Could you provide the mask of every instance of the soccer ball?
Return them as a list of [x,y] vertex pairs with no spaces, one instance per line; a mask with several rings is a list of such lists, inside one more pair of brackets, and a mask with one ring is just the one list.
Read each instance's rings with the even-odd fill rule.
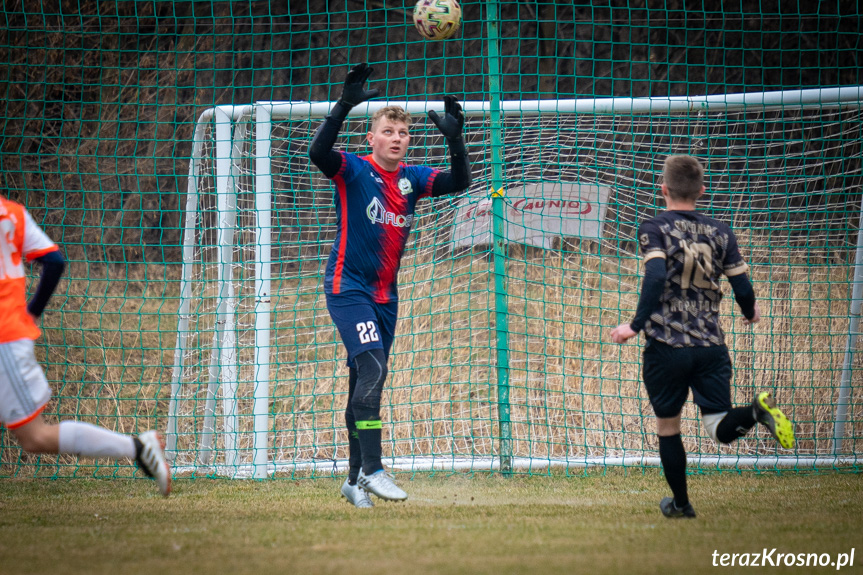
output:
[[421,35],[425,38],[431,40],[442,40],[452,37],[458,30],[461,20],[461,9],[459,3],[455,0],[418,0],[413,13],[414,24]]

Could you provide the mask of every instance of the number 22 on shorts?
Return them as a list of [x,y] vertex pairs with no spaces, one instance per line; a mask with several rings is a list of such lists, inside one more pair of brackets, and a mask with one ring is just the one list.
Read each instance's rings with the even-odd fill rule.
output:
[[359,339],[362,344],[379,341],[380,338],[374,321],[367,321],[356,324],[356,327],[359,334]]

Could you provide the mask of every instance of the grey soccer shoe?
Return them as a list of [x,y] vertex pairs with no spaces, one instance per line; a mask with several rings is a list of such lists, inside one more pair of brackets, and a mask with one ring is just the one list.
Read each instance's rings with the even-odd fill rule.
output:
[[347,478],[341,486],[341,495],[350,503],[359,508],[372,508],[374,505],[367,492],[358,485],[349,485]]
[[407,493],[398,487],[391,476],[386,471],[382,470],[367,476],[361,471],[359,475],[357,483],[361,487],[366,491],[370,492],[382,499],[394,501],[401,501],[407,499]]
[[770,392],[764,391],[757,394],[753,402],[753,413],[757,421],[766,427],[782,447],[788,449],[794,448],[795,440],[793,425],[776,405],[776,403]]
[[672,497],[664,497],[661,501],[659,506],[664,516],[670,518],[695,518],[696,514],[691,504],[692,503],[687,503],[684,507],[680,508],[677,507]]
[[164,452],[165,442],[157,431],[148,431],[135,438],[136,452],[136,461],[139,467],[146,475],[155,479],[161,494],[166,497],[170,495],[172,478],[170,467],[165,459]]

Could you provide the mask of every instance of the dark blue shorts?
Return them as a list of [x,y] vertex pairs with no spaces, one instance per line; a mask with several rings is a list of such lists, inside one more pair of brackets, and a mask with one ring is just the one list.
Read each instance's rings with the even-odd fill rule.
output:
[[347,363],[348,367],[355,367],[354,358],[361,353],[373,349],[382,349],[387,359],[393,342],[398,310],[398,301],[384,304],[374,302],[369,295],[358,291],[351,291],[335,295],[327,294],[326,299],[328,311],[339,332],[348,354]]
[[679,415],[688,396],[689,389],[692,388],[694,403],[699,406],[704,414],[719,413],[731,409],[730,386],[732,374],[732,365],[726,346],[697,347],[688,347],[676,348],[648,337],[643,356],[643,378],[650,402],[657,417],[670,418]]

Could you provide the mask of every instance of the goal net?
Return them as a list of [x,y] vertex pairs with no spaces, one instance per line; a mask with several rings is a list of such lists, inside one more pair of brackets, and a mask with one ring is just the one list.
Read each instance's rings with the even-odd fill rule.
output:
[[[699,466],[808,466],[860,459],[863,425],[858,365],[851,313],[859,226],[863,127],[860,89],[684,98],[504,102],[494,118],[487,102],[465,102],[465,132],[473,173],[472,189],[456,197],[421,201],[401,266],[399,318],[382,405],[385,465],[398,469],[544,470],[599,465],[657,465],[658,457],[653,415],[640,381],[640,344],[612,345],[608,330],[633,316],[640,286],[641,263],[635,236],[638,224],[663,209],[658,189],[663,161],[670,152],[694,154],[705,164],[708,193],[698,206],[707,214],[733,226],[748,262],[764,320],[754,329],[743,327],[732,296],[723,299],[721,316],[735,369],[731,398],[735,404],[749,404],[756,390],[771,390],[794,422],[799,445],[793,451],[781,450],[762,428],[730,447],[720,447],[707,437],[690,402],[683,412],[683,433],[690,461]],[[273,473],[329,473],[347,464],[347,439],[343,416],[347,394],[346,354],[326,310],[322,280],[335,230],[333,186],[308,160],[308,144],[330,104],[262,103],[250,106],[217,108],[202,116],[196,135],[186,210],[183,288],[169,417],[169,455],[177,472],[263,477]],[[403,103],[415,117],[407,162],[448,169],[446,143],[425,114],[443,103]],[[600,214],[591,233],[565,225],[565,186],[604,191],[592,200]],[[335,147],[364,156],[367,113],[384,103],[371,103],[347,119]],[[479,220],[494,226],[493,202],[501,201],[506,242],[496,250]]]

